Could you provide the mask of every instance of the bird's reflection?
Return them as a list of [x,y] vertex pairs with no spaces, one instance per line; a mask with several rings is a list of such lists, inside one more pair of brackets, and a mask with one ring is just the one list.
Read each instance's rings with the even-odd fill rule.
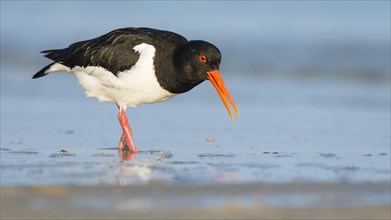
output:
[[118,156],[121,161],[130,161],[136,158],[136,156],[138,153],[139,152],[135,152],[130,150],[126,148],[122,149],[118,149]]
[[153,162],[151,161],[145,160],[147,161],[137,161],[130,163],[129,163],[122,161],[119,166],[118,181],[118,185],[123,186],[125,186],[131,184],[144,184],[148,183],[151,179],[152,178],[153,168],[151,168],[151,166]]
[[[118,149],[118,154],[120,162],[119,164],[118,183],[121,186],[125,186],[131,183],[140,183],[144,184],[150,181],[153,175],[155,167],[163,160],[167,159],[172,158],[173,155],[169,152],[164,152],[157,150],[152,150],[136,152],[136,153],[127,149]],[[135,159],[138,155],[142,158]]]
[[[148,183],[152,177],[153,171],[154,170],[153,166],[158,164],[164,159],[168,159],[172,157],[172,154],[169,152],[164,152],[157,150],[151,150],[135,152],[128,149],[108,148],[98,148],[98,150],[118,151],[118,161],[114,167],[119,169],[115,169],[116,176],[118,185],[125,186],[129,184],[133,184],[137,183],[142,184]],[[107,154],[104,153],[95,155],[99,156],[104,156],[106,155],[115,156],[115,154]]]

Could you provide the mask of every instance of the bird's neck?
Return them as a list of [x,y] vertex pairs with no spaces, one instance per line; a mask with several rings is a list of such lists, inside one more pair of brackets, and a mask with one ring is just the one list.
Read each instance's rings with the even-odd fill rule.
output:
[[176,94],[184,93],[190,90],[204,81],[205,80],[196,79],[192,78],[191,67],[186,64],[185,59],[178,54],[180,53],[174,53],[168,54],[174,58],[168,57],[162,58],[165,60],[158,61],[154,63],[160,63],[160,66],[154,69],[157,70],[156,74],[158,77],[159,84],[165,89],[170,92]]

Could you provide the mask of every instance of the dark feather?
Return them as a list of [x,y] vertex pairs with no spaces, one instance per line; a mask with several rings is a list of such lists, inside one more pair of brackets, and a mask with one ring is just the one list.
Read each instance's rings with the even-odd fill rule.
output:
[[[140,54],[133,50],[133,47],[142,43],[146,43],[155,46],[156,50],[167,48],[167,44],[178,45],[188,42],[185,38],[180,35],[171,32],[145,28],[124,28],[115,30],[109,33],[93,39],[79,42],[77,42],[64,49],[54,50],[46,50],[41,52],[45,54],[44,56],[54,61],[62,64],[71,68],[78,66],[82,67],[93,66],[98,66],[102,67],[116,75],[120,72],[131,69],[131,68],[137,61]],[[44,68],[32,77],[35,78],[47,75],[43,72],[51,66],[49,65]],[[165,47],[159,45],[159,41],[164,41]]]
[[51,67],[54,63],[54,62],[50,64],[41,69],[40,71],[33,75],[32,79],[33,77],[33,79],[41,77],[46,75],[49,74],[44,72]]

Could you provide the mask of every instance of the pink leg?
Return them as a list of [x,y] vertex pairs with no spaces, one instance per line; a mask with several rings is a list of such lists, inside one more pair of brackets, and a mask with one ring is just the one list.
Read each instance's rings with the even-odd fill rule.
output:
[[128,119],[124,110],[122,109],[120,109],[118,116],[119,121],[123,130],[123,133],[121,137],[120,142],[118,146],[119,149],[123,149],[128,148],[130,151],[135,153],[139,151],[133,142],[132,137],[132,130],[130,126],[129,127]]

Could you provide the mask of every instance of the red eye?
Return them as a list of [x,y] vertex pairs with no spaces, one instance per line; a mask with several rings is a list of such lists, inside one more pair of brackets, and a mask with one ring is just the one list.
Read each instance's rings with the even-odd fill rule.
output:
[[199,57],[200,61],[205,63],[207,60],[206,56],[202,55],[200,56]]

